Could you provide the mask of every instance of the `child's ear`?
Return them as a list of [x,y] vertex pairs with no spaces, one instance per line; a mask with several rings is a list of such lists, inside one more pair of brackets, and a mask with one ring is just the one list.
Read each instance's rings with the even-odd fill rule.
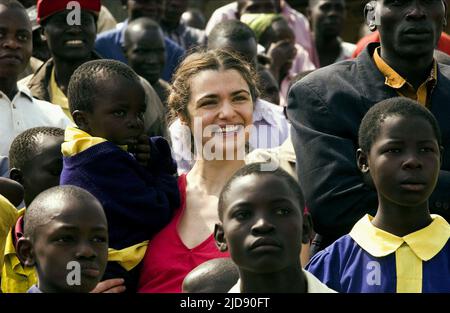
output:
[[303,227],[302,242],[303,244],[307,244],[310,243],[313,231],[313,224],[311,214],[310,216],[309,212],[305,212],[303,215]]
[[23,237],[18,240],[17,247],[17,254],[19,259],[25,266],[32,267],[35,265],[35,259],[32,242],[29,238]]
[[356,153],[356,155],[357,165],[361,172],[364,173],[368,173],[369,171],[369,167],[367,154],[360,148],[359,148]]
[[224,233],[222,223],[216,223],[215,226],[214,232],[214,236],[216,243],[216,245],[221,252],[225,252],[228,249]]
[[72,117],[75,123],[78,127],[79,128],[85,131],[89,132],[89,120],[87,114],[87,112],[80,110],[74,110],[76,111],[72,112]]
[[21,170],[16,168],[12,168],[10,171],[9,176],[9,178],[23,185],[23,174]]

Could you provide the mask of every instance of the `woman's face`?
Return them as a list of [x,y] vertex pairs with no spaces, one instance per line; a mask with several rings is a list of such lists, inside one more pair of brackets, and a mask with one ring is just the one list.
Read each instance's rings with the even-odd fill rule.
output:
[[202,156],[205,160],[223,159],[235,159],[241,157],[245,154],[245,145],[249,138],[249,132],[252,124],[253,104],[252,98],[248,84],[238,71],[232,69],[230,70],[205,70],[192,77],[190,81],[190,100],[188,104],[189,126],[193,134],[197,152],[203,151]]

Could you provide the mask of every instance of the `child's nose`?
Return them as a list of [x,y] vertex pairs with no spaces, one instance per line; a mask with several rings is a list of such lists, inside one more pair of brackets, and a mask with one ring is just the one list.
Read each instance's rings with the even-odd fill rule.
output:
[[263,216],[262,216],[258,218],[254,225],[253,225],[251,230],[253,234],[257,234],[268,233],[274,230],[274,225]]
[[81,242],[78,247],[77,252],[76,254],[77,258],[92,258],[96,257],[96,253],[95,249],[93,249],[92,245],[88,242]]
[[407,155],[402,165],[403,168],[406,169],[413,169],[420,168],[422,167],[422,163],[419,157],[415,153],[411,153]]

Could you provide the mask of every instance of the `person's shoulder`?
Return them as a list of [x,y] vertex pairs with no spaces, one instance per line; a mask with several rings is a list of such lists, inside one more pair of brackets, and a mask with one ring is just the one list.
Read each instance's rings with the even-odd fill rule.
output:
[[337,83],[348,81],[354,82],[355,78],[355,75],[357,71],[357,62],[355,59],[351,59],[338,62],[315,70],[293,85],[292,88],[293,89],[299,88],[301,86],[310,86],[308,87],[318,86],[322,90],[326,86],[330,87]]
[[280,106],[279,106],[267,101],[260,98],[257,98],[255,104],[257,106],[259,106],[259,108],[270,111],[277,114],[282,114],[283,112],[283,108]]
[[346,234],[338,239],[330,245],[323,250],[320,251],[313,256],[311,258],[307,266],[308,267],[315,263],[322,262],[325,260],[327,260],[332,263],[334,263],[333,259],[337,258],[341,259],[342,257],[346,255],[348,251],[352,251],[355,247],[359,247],[349,234]]

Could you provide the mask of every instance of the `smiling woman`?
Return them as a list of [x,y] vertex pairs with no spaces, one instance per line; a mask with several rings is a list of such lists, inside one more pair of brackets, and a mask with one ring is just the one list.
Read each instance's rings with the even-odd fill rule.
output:
[[199,264],[214,258],[228,257],[228,253],[220,252],[215,244],[213,236],[214,225],[219,221],[217,210],[218,196],[228,178],[244,165],[244,158],[239,158],[240,153],[244,154],[249,135],[247,131],[252,124],[253,104],[258,94],[254,73],[250,66],[232,53],[221,50],[213,50],[206,52],[198,52],[187,57],[176,72],[168,102],[173,115],[179,117],[194,135],[197,154],[197,159],[191,171],[179,178],[179,185],[182,201],[180,208],[176,211],[170,223],[152,239],[143,262],[138,292],[180,292],[184,277]]

